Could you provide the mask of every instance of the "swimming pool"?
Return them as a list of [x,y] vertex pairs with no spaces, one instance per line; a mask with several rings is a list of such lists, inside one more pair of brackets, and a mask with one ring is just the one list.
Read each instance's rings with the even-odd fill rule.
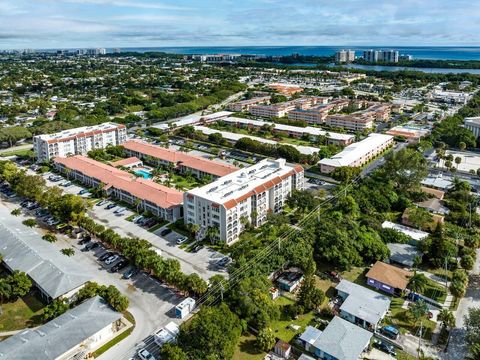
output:
[[143,177],[145,179],[151,179],[152,177],[151,173],[148,170],[144,169],[137,169],[139,170],[134,170],[135,174],[136,174]]

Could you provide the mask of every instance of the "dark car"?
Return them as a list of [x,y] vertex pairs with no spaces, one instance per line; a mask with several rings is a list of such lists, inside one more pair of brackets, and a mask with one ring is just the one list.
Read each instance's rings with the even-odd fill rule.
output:
[[116,272],[124,268],[128,265],[128,261],[126,260],[122,260],[118,262],[118,263],[111,267],[110,271],[112,272]]
[[78,243],[80,245],[84,245],[88,243],[89,241],[90,243],[91,238],[85,238],[81,239]]
[[196,253],[205,247],[202,245],[198,245],[193,248],[193,252]]
[[98,258],[99,261],[103,261],[107,259],[108,258],[114,254],[110,252],[106,252]]
[[108,210],[109,210],[115,207],[117,205],[112,203],[106,206],[107,211]]
[[373,345],[376,348],[386,353],[395,357],[397,356],[394,346],[378,340],[374,340]]
[[86,245],[85,246],[82,250],[87,251],[89,251],[99,247],[101,245],[97,242],[91,242]]
[[123,278],[125,279],[129,279],[135,276],[139,272],[137,268],[131,268],[123,273]]
[[172,230],[168,228],[163,230],[160,233],[161,236],[165,236],[173,232],[172,231]]

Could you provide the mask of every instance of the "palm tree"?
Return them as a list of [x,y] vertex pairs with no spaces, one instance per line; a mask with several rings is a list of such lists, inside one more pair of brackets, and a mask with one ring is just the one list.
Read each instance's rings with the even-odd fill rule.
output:
[[414,293],[418,293],[424,291],[427,285],[427,279],[424,274],[419,274],[415,271],[413,276],[410,277],[408,284],[408,288]]
[[469,350],[470,350],[470,354],[465,357],[465,360],[480,360],[480,343],[475,343],[477,344],[472,345]]
[[445,328],[452,328],[454,325],[455,327],[455,317],[451,311],[447,309],[441,309],[437,317],[442,323],[442,324],[444,327]]

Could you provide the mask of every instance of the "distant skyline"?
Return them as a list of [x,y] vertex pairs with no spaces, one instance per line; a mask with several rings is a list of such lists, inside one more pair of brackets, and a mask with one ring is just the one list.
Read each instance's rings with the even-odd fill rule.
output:
[[480,2],[436,0],[388,0],[384,1],[358,0],[299,0],[295,1],[279,0],[177,0],[34,0],[0,0],[0,49],[43,48],[114,47],[233,46],[346,45],[357,46],[480,46]]

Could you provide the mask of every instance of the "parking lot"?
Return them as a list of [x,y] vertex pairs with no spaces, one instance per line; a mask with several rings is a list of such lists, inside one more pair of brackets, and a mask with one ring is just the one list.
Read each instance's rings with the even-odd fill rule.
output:
[[[176,240],[180,235],[174,232],[165,237],[159,235],[163,228],[158,229],[153,233],[133,222],[125,220],[134,213],[127,209],[120,214],[114,213],[120,208],[117,206],[107,210],[108,204],[113,202],[109,202],[101,206],[93,205],[88,215],[99,223],[110,228],[122,236],[135,237],[147,240],[156,248],[161,251],[161,255],[166,258],[176,258],[180,263],[182,271],[187,274],[196,273],[205,280],[216,274],[221,274],[227,276],[226,267],[219,266],[218,261],[224,257],[224,255],[205,247],[197,252],[188,252],[184,250],[177,245]],[[60,185],[66,181],[64,180],[53,182],[49,180],[50,174],[43,174],[48,186],[60,186],[66,193],[75,194],[79,194],[84,188],[75,184],[66,187]],[[82,197],[89,197],[88,192],[82,195]]]

